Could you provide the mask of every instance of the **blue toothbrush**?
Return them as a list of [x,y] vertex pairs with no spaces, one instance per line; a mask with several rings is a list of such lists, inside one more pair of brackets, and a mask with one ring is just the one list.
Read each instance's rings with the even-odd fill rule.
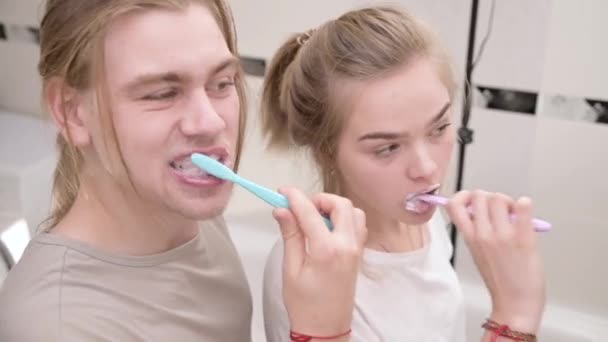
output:
[[[289,204],[286,197],[278,193],[239,176],[236,174],[229,168],[217,161],[205,155],[197,153],[191,154],[191,160],[193,164],[202,170],[218,178],[232,182],[239,185],[274,207],[281,208],[289,208]],[[330,231],[333,230],[333,226],[330,220],[326,216],[322,216],[326,225]]]

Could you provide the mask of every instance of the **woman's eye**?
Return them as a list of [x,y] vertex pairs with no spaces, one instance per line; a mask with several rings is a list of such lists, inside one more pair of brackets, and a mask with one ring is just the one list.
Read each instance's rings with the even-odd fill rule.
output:
[[451,124],[452,123],[447,123],[443,125],[442,125],[431,132],[431,135],[435,137],[437,136],[441,136],[447,129]]

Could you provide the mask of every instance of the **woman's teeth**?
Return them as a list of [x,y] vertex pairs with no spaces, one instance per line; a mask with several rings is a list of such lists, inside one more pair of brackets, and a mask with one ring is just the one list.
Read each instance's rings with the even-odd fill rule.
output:
[[430,204],[417,198],[412,198],[414,199],[407,200],[405,203],[405,210],[419,214],[421,214],[433,208],[433,205]]
[[433,207],[433,205],[419,199],[418,200],[418,196],[428,194],[434,194],[438,191],[439,187],[438,186],[426,192],[421,192],[410,194],[406,197],[405,204],[405,210],[419,214],[423,213]]
[[414,199],[412,200],[410,200],[406,201],[405,205],[405,209],[408,211],[419,213],[420,209],[419,211],[418,205],[421,201]]

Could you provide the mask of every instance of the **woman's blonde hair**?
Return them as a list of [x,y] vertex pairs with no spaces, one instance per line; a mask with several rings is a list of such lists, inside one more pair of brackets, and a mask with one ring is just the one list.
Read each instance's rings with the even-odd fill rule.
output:
[[[62,96],[65,103],[65,92],[67,88],[82,90],[94,88],[96,95],[100,122],[106,133],[105,143],[110,145],[117,153],[124,168],[124,164],[114,129],[111,113],[106,102],[107,94],[104,75],[103,46],[103,35],[114,19],[125,14],[154,9],[183,10],[193,3],[206,6],[213,14],[233,55],[238,56],[235,27],[230,10],[225,0],[48,0],[40,28],[40,59],[38,67],[45,91],[54,79],[60,79],[63,85]],[[83,161],[82,153],[71,144],[68,130],[66,139],[59,133],[57,140],[59,159],[54,174],[52,194],[53,200],[50,215],[43,224],[45,228],[50,229],[63,219],[74,203],[80,187],[80,172]],[[235,166],[237,168],[243,141],[247,108],[246,107],[245,88],[242,70],[240,70],[236,82],[240,105],[239,133]]]
[[296,146],[308,148],[319,167],[324,192],[339,193],[338,182],[335,176],[335,157],[337,140],[341,133],[346,106],[336,92],[342,81],[377,78],[406,65],[416,58],[430,58],[435,64],[440,78],[453,99],[456,85],[448,56],[432,31],[421,22],[408,13],[393,7],[371,7],[348,12],[316,29],[292,36],[282,45],[272,60],[263,87],[261,110],[263,132],[269,139],[269,146],[282,148]]

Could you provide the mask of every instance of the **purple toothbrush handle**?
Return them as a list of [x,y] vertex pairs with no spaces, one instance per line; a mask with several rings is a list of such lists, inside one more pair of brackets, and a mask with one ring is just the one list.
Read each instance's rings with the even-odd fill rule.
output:
[[534,218],[533,217],[532,222],[534,227],[537,232],[546,232],[550,231],[552,226],[550,226],[552,225],[548,222],[540,219]]
[[[421,200],[432,204],[445,206],[449,202],[448,198],[436,195],[432,195],[426,194],[428,195],[421,195],[416,197]],[[533,217],[532,222],[536,232],[546,232],[550,231],[552,226],[549,222],[539,219]],[[472,208],[467,207],[468,213],[473,214]],[[513,220],[515,219],[515,215],[511,214],[509,219]]]

